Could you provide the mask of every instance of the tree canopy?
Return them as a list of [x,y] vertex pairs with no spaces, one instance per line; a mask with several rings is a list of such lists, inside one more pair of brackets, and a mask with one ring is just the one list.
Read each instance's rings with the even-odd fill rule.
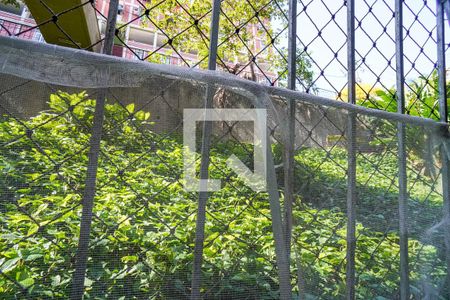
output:
[[[267,75],[265,82],[277,80],[280,86],[285,86],[287,75],[287,36],[288,30],[286,13],[288,9],[286,0],[275,1],[259,0],[242,1],[238,0],[222,0],[219,35],[218,63],[224,70],[238,75],[244,70]],[[212,1],[192,0],[168,0],[157,4],[147,3],[148,16],[144,15],[143,26],[147,26],[150,22],[164,36],[163,43],[167,54],[175,53],[183,59],[183,53],[196,54],[198,59],[197,64],[205,68],[209,51],[209,43]],[[311,86],[313,74],[311,70],[311,63],[306,53],[297,51],[297,76],[304,86]],[[150,55],[148,59],[154,62],[159,62],[158,55]]]

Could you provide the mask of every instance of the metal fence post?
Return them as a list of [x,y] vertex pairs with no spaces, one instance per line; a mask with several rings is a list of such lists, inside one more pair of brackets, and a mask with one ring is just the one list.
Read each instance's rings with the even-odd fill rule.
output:
[[[269,196],[271,217],[272,219],[272,228],[275,245],[276,259],[278,268],[280,295],[279,299],[284,300],[292,300],[292,288],[290,282],[289,258],[286,249],[286,244],[283,232],[282,214],[281,210],[277,180],[273,158],[270,143],[267,143],[267,187]],[[267,133],[267,141],[270,141],[270,137]]]
[[[286,138],[284,148],[285,152],[284,175],[284,193],[285,221],[284,228],[286,239],[286,246],[288,257],[290,258],[292,232],[292,218],[293,196],[294,189],[293,187],[295,162],[294,161],[295,126],[295,103],[293,99],[288,99],[287,103],[288,119]],[[289,0],[289,29],[288,52],[288,88],[295,91],[296,79],[296,16],[297,0]]]
[[[409,299],[409,269],[408,246],[408,205],[406,163],[406,127],[404,123],[398,121],[397,126],[398,152],[398,161],[399,207],[400,259],[400,299],[405,300]],[[396,54],[396,85],[397,107],[397,112],[401,114],[405,114],[404,73],[404,68],[403,57],[404,53],[403,48],[403,4],[402,0],[396,0],[395,5],[395,32]]]
[[[84,292],[84,283],[87,265],[92,218],[93,202],[95,196],[96,186],[96,180],[98,165],[98,160],[100,149],[100,143],[102,135],[105,99],[105,91],[101,91],[96,102],[93,124],[92,133],[90,140],[90,148],[88,156],[88,166],[86,176],[85,187],[82,202],[82,215],[80,227],[80,233],[75,264],[75,271],[72,278],[71,294],[70,299],[75,300],[82,299]],[[105,34],[105,38],[102,53],[110,56],[112,52],[118,8],[118,0],[111,0],[108,13],[107,28]]]
[[[347,263],[346,268],[346,294],[348,300],[355,299],[355,261],[356,239],[356,150],[356,114],[353,112],[349,112],[347,130],[348,154],[347,187],[347,248],[346,259]],[[356,86],[355,65],[355,0],[347,0],[347,29],[348,81],[348,101],[353,104],[356,104],[355,84]]]
[[[203,257],[204,236],[206,217],[206,207],[208,196],[209,196],[207,191],[199,191],[199,198],[196,225],[193,267],[191,285],[191,299],[196,300],[201,299],[200,288],[201,290],[201,272]],[[210,42],[208,65],[209,70],[216,70],[216,64],[218,41],[218,37],[220,14],[220,10],[221,0],[214,0],[213,3],[211,23]],[[210,147],[212,131],[212,123],[204,121],[203,125],[200,175],[200,179],[207,180],[210,156]],[[204,107],[208,109],[213,107],[213,99],[215,91],[214,86],[208,85],[207,88]]]
[[[292,241],[293,215],[295,163],[295,126],[296,104],[295,99],[287,99],[287,128],[284,152],[285,150],[284,171],[284,205],[285,211],[284,222],[284,227],[285,239],[288,262],[290,264]],[[288,89],[295,90],[297,77],[297,30],[297,0],[289,0],[288,41]],[[304,287],[301,268],[301,260],[298,254],[296,258],[297,270],[297,284],[299,291],[299,298],[304,300]]]
[[[439,98],[439,102],[440,118],[442,122],[448,123],[448,104],[447,96],[446,75],[445,50],[444,9],[445,1],[438,0],[436,1],[437,29],[437,68],[438,76]],[[447,292],[447,297],[450,297],[450,189],[449,185],[450,175],[450,163],[448,155],[443,145],[441,145],[440,154],[442,161],[442,175],[443,197],[443,203],[444,235],[446,259],[447,271],[447,280],[446,284]],[[446,139],[450,138],[448,131],[446,133]]]

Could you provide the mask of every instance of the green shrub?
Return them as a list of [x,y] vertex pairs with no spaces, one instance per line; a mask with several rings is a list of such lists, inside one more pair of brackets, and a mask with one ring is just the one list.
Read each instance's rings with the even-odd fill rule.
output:
[[[146,298],[169,299],[187,299],[189,294],[194,241],[197,195],[183,191],[182,145],[176,138],[164,137],[153,132],[149,113],[135,110],[134,105],[123,106],[107,102],[101,148],[85,292],[85,299],[142,299]],[[50,109],[29,120],[19,120],[5,116],[0,119],[1,156],[0,249],[0,294],[7,299],[34,297],[41,298],[67,298],[74,266],[74,259],[78,243],[82,195],[86,170],[89,141],[95,103],[86,93],[72,94],[59,92],[50,97]],[[226,166],[225,162],[231,152],[244,158],[252,148],[228,141],[217,145],[212,151],[211,177],[225,177],[222,190],[211,195],[208,205],[203,271],[203,291],[206,299],[248,298],[253,299],[277,299],[278,285],[268,199],[266,193],[253,193]],[[305,149],[297,153],[297,178],[306,184],[299,190],[295,208],[294,248],[305,276],[308,296],[331,299],[344,295],[345,217],[341,194],[345,192],[344,171],[335,163],[346,164],[346,153],[340,148],[331,152],[336,161],[323,164],[324,152],[317,149]],[[358,223],[358,296],[362,298],[392,297],[398,290],[398,237],[394,229],[383,232],[371,214]],[[431,277],[441,279],[443,271],[436,248],[410,239],[410,254],[416,267],[412,268],[413,285],[424,275],[420,268],[435,263]],[[385,188],[389,183],[366,162],[359,161],[358,169],[363,181],[375,176],[364,190],[363,203],[370,203],[386,197],[385,204],[394,209],[395,192],[386,196]],[[388,157],[382,167],[387,172],[393,172],[395,157]],[[293,253],[292,274],[296,274],[297,264]],[[415,196],[419,204],[423,195],[419,193]],[[23,289],[22,296],[16,296]]]

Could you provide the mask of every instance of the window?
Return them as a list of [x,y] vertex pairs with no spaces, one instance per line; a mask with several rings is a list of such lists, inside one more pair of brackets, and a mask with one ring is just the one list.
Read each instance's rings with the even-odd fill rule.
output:
[[98,23],[99,29],[102,34],[105,32],[106,28],[106,20],[100,19],[99,18]]
[[0,29],[0,35],[8,36],[17,34],[21,30],[22,26],[22,25],[17,23],[11,22],[4,20],[2,20],[0,24],[1,24]]
[[7,35],[6,32],[7,31],[3,28],[2,24],[3,26],[4,21],[2,20],[0,20],[0,35]]
[[147,51],[140,49],[133,49],[133,50],[135,54],[133,55],[133,59],[139,60],[143,60],[147,55]]
[[32,18],[31,14],[27,7],[25,6],[23,6],[21,13],[21,17],[24,18]]
[[134,7],[133,8],[133,14],[139,16],[142,14],[142,7],[140,6],[136,6]]
[[40,31],[38,30],[40,29],[36,29],[34,32],[33,40],[40,42],[45,42],[45,41]]

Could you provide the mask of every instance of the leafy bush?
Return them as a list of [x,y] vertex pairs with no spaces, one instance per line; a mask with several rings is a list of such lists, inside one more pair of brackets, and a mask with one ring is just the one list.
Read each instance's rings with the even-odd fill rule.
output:
[[[305,148],[296,152],[296,188],[298,195],[295,215],[294,238],[297,242],[295,247],[302,250],[302,267],[307,274],[307,279],[311,284],[307,290],[312,291],[318,290],[317,296],[330,295],[330,299],[345,297],[346,216],[347,186],[346,178],[347,152],[342,148],[332,148],[329,153],[312,148]],[[360,153],[357,157],[357,238],[356,271],[358,280],[357,293],[360,299],[384,299],[376,297],[395,298],[398,292],[399,278],[398,195],[396,186],[398,170],[396,152],[387,152],[382,155],[378,153]],[[409,223],[409,252],[411,271],[411,288],[418,299],[424,296],[420,292],[425,275],[429,276],[428,280],[438,286],[445,277],[445,269],[442,264],[445,259],[445,246],[442,238],[443,232],[435,233],[432,237],[428,231],[440,218],[442,211],[442,196],[433,189],[433,181],[429,178],[419,175],[415,169],[412,161],[408,159]]]
[[[430,118],[438,121],[440,120],[439,105],[438,75],[436,71],[434,71],[429,78],[422,76],[415,80],[407,84],[405,99],[405,112],[410,115],[420,117]],[[396,90],[393,88],[388,90],[377,89],[372,93],[366,93],[365,96],[357,99],[357,104],[368,107],[393,112],[397,112]],[[447,98],[450,98],[450,85],[447,83]],[[450,110],[447,115],[450,119]]]
[[[438,76],[436,70],[429,78],[422,76],[415,80],[407,84],[405,95],[405,113],[412,116],[428,118],[438,121],[440,120],[439,103]],[[408,152],[411,152],[423,161],[425,174],[436,178],[437,174],[434,164],[436,160],[433,154],[436,149],[433,149],[433,141],[427,131],[417,127],[410,127],[406,126],[406,144],[408,148]],[[396,89],[392,88],[387,90],[377,89],[373,90],[372,93],[366,93],[364,97],[357,99],[357,104],[367,107],[392,112],[397,112],[397,106]],[[392,142],[393,137],[395,137],[397,132],[397,124],[373,118],[365,120],[366,126],[378,139],[372,140],[372,144],[386,148],[391,148],[396,147],[396,142]],[[450,84],[447,84],[447,98],[450,98]],[[447,118],[450,119],[450,110],[449,108]]]
[[[148,112],[136,111],[133,104],[126,106],[107,103],[99,165],[85,294],[85,299],[140,299],[146,298],[169,299],[187,299],[189,295],[195,227],[197,196],[184,191],[182,176],[182,144],[175,138],[162,136],[152,132]],[[74,266],[74,258],[78,242],[82,195],[86,170],[88,147],[95,103],[85,92],[74,94],[60,92],[50,96],[50,109],[29,120],[20,120],[5,116],[0,121],[0,140],[2,147],[0,162],[1,177],[0,228],[0,267],[3,275],[0,279],[0,292],[3,298],[12,299],[21,291],[23,297],[52,298],[67,298]],[[276,299],[278,295],[277,274],[267,194],[251,192],[226,166],[225,161],[231,152],[243,157],[248,154],[242,145],[228,141],[217,145],[212,151],[211,177],[225,177],[222,190],[211,195],[208,205],[203,271],[203,290],[206,299]],[[297,179],[304,184],[299,190],[295,208],[294,251],[299,257],[298,265],[293,253],[292,275],[300,268],[303,273],[309,298],[332,299],[343,296],[345,286],[345,207],[342,201],[345,188],[345,172],[337,166],[346,162],[345,150],[335,149],[331,152],[336,161],[330,161],[319,149],[304,149],[297,153]],[[398,288],[398,237],[394,228],[384,231],[394,205],[395,193],[387,187],[389,183],[370,163],[358,159],[359,180],[371,182],[362,190],[364,205],[383,199],[382,205],[389,204],[389,210],[377,217],[367,211],[358,224],[358,298],[393,298]],[[427,275],[437,280],[444,276],[437,248],[410,239],[413,285],[417,286],[424,266],[432,265],[434,270]],[[389,156],[381,167],[386,172],[393,172],[395,157]],[[424,195],[419,193],[413,195],[419,204]]]

